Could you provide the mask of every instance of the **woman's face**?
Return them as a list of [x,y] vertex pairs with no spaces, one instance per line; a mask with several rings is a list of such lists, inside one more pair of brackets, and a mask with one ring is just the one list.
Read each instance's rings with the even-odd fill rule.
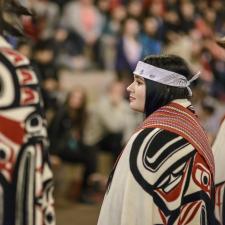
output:
[[129,84],[131,85],[127,87],[127,91],[129,92],[129,97],[130,105],[131,109],[136,110],[134,111],[144,112],[145,107],[146,91],[146,86],[144,78],[135,75],[133,83]]
[[124,26],[124,33],[128,35],[135,36],[139,33],[140,27],[138,23],[135,19],[129,18],[131,19],[127,19]]
[[75,90],[71,93],[68,104],[70,105],[68,106],[72,109],[80,109],[84,103],[84,97],[85,99],[83,91],[78,89],[79,90]]

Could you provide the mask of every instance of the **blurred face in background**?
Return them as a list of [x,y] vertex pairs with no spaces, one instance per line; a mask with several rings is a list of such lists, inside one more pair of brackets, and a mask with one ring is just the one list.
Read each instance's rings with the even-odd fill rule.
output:
[[124,26],[124,34],[130,36],[136,36],[139,32],[140,28],[138,22],[134,19],[130,18],[126,20]]
[[156,19],[152,17],[147,17],[144,21],[144,29],[145,31],[148,35],[153,36],[155,35],[158,29],[158,23]]
[[83,108],[86,102],[86,96],[85,91],[81,88],[77,88],[75,89],[69,94],[68,105],[70,109],[78,110],[79,109]]
[[164,12],[164,8],[163,1],[158,0],[154,0],[154,2],[153,0],[149,7],[149,13],[154,16],[159,17],[161,17],[162,16]]
[[134,0],[133,2],[132,0],[128,6],[128,14],[135,17],[136,18],[141,16],[142,14],[142,2],[138,0],[139,1]]
[[127,91],[129,92],[129,96],[130,106],[134,111],[143,112],[144,112],[145,108],[146,90],[146,86],[144,78],[135,75],[133,83],[129,84],[131,85],[127,87]]
[[191,44],[192,48],[191,46],[192,52],[191,50],[192,60],[197,60],[200,56],[202,52],[203,48],[203,42],[204,42],[202,38],[201,33],[196,29],[192,29],[189,33],[190,38],[191,42]]
[[180,11],[181,9],[181,14],[182,14],[184,18],[188,19],[192,19],[194,16],[194,12],[195,10],[193,4],[189,2],[184,2],[181,4]]
[[125,18],[127,14],[125,7],[121,6],[116,7],[114,10],[113,8],[112,14],[112,18],[114,21],[118,21],[121,22],[124,18],[125,20]]
[[55,32],[54,36],[56,41],[59,42],[64,42],[67,38],[69,34],[67,29],[62,27],[60,27],[56,29]]
[[124,84],[121,82],[113,82],[110,87],[109,90],[109,96],[110,100],[113,105],[117,105],[122,101],[124,97],[124,93],[125,89]]
[[100,11],[104,12],[108,12],[110,8],[110,1],[106,0],[99,0],[97,4],[99,5],[97,5],[100,10]]
[[47,64],[51,63],[52,62],[54,58],[54,54],[53,50],[49,49],[43,49],[36,51],[34,54],[34,56],[35,60],[44,65]]
[[205,19],[208,23],[209,24],[213,26],[214,23],[215,25],[216,17],[216,11],[212,9],[207,9],[204,13],[204,17]]
[[165,20],[169,23],[175,25],[179,25],[179,17],[177,13],[175,12],[177,11],[169,10],[171,11],[167,11],[165,15]]

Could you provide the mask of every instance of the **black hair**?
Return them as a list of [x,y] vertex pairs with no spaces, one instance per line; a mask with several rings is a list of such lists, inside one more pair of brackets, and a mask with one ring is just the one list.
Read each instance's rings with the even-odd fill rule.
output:
[[[152,113],[159,108],[167,104],[173,100],[178,99],[188,99],[192,96],[190,96],[187,88],[174,87],[162,84],[151,80],[145,79],[146,89],[145,111],[144,112],[146,116],[146,117]],[[193,74],[188,65],[183,58],[180,57],[175,55],[152,55],[144,58],[144,62],[151,65],[180,74],[184,76],[189,80],[192,78]]]
[[53,40],[50,38],[46,39],[43,39],[38,41],[34,47],[35,50],[47,50],[45,49],[49,50],[49,49],[51,50],[53,48],[54,44]]
[[16,49],[19,49],[24,46],[30,46],[32,49],[33,45],[32,41],[28,40],[30,39],[23,38],[20,38],[16,44]]

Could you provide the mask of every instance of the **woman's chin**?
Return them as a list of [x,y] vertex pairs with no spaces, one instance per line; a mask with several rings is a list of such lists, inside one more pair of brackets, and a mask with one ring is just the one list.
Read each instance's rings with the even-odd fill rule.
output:
[[132,102],[130,102],[130,107],[133,111],[142,112],[143,112],[143,108],[142,110],[141,108],[136,106],[137,105],[132,104]]

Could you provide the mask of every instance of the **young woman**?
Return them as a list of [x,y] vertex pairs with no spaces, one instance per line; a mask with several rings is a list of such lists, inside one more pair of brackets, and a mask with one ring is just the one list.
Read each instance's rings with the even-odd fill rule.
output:
[[91,147],[87,145],[84,140],[84,135],[86,124],[88,120],[87,105],[86,107],[87,100],[86,91],[81,86],[77,86],[73,89],[72,89],[68,95],[64,106],[59,109],[55,115],[49,127],[50,147],[50,152],[54,155],[58,156],[62,160],[66,162],[74,164],[77,163],[82,163],[84,166],[84,171],[83,175],[81,195],[79,200],[83,201],[88,203],[89,191],[88,183],[88,179],[96,172],[97,162],[97,152]]
[[130,94],[130,105],[133,110],[144,112],[146,116],[145,120],[131,137],[117,162],[112,173],[109,178],[108,185],[98,221],[98,225],[166,225],[182,225],[186,224],[199,225],[209,225],[214,224],[214,162],[211,149],[208,143],[206,135],[201,126],[189,100],[192,94],[189,84],[196,79],[198,75],[192,76],[191,72],[187,65],[182,58],[172,55],[168,56],[150,56],[139,62],[134,72],[134,81],[127,89]]

